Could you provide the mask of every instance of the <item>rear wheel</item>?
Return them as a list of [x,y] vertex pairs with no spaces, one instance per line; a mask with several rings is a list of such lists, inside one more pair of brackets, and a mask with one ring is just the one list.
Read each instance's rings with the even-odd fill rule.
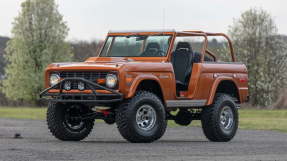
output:
[[214,103],[211,107],[205,107],[202,112],[201,119],[203,131],[206,136],[210,141],[221,142],[226,142],[231,140],[235,135],[238,128],[238,113],[235,102],[234,101],[229,95],[220,93],[216,95]]
[[130,100],[123,104],[117,109],[116,116],[116,121],[120,134],[127,140],[131,142],[141,142],[143,143],[148,142],[152,142],[160,138],[164,133],[166,129],[167,123],[165,110],[163,105],[161,101],[155,94],[145,91],[139,91],[137,95]]
[[82,119],[82,117],[80,117],[90,111],[86,107],[79,105],[66,105],[58,103],[49,103],[48,109],[47,112],[47,124],[50,131],[54,136],[60,140],[69,141],[78,141],[83,139],[87,137],[90,133],[94,125],[94,120],[92,119]]

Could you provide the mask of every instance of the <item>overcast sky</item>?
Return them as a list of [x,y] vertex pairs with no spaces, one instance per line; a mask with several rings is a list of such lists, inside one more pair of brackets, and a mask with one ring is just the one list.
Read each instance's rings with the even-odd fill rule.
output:
[[[232,24],[234,18],[238,18],[242,12],[252,7],[262,8],[268,11],[273,17],[281,34],[287,34],[287,0],[55,0],[59,5],[59,10],[64,16],[64,20],[67,21],[70,30],[68,40],[90,40],[103,38],[109,30],[125,30],[134,29],[138,30],[157,29],[167,29],[186,30],[190,29],[197,30],[203,30],[213,32],[227,32],[228,26]],[[24,0],[0,0],[0,35],[5,36],[11,36],[10,32],[14,18],[19,13],[20,5]]]

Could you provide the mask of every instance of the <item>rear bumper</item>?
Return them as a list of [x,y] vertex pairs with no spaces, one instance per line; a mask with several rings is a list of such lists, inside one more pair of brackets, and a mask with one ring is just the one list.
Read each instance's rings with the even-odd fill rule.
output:
[[[45,99],[50,101],[66,103],[82,103],[103,104],[108,104],[122,101],[123,99],[123,95],[117,91],[112,89],[107,88],[98,84],[82,78],[67,78],[65,79],[60,81],[60,82],[53,86],[44,90],[40,93],[40,97],[41,99]],[[85,86],[88,87],[88,90],[82,90],[84,91],[76,90],[70,90],[68,91],[63,89],[63,86],[66,81],[77,81],[85,83]]]

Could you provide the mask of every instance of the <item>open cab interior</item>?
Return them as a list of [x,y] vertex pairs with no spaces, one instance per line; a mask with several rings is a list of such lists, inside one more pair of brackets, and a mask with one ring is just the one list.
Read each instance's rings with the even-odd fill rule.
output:
[[[178,98],[188,98],[189,94],[196,90],[192,86],[195,82],[191,81],[199,81],[195,78],[197,77],[196,73],[197,71],[193,68],[196,64],[201,63],[216,63],[218,64],[226,62],[233,62],[235,61],[234,57],[233,48],[231,43],[229,39],[225,34],[219,33],[207,33],[200,31],[186,31],[176,35],[174,43],[170,60],[173,66],[174,73],[175,77],[176,89],[176,94]],[[208,39],[209,37],[213,37],[212,40]],[[194,79],[191,78],[194,77]]]

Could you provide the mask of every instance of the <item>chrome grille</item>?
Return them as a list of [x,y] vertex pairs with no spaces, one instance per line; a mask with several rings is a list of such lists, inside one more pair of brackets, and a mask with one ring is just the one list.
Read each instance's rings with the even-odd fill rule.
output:
[[63,71],[65,72],[60,72],[60,77],[63,78],[83,78],[94,82],[98,79],[102,79],[106,77],[107,73],[108,72],[93,72],[87,71],[81,72],[77,72]]
[[[63,79],[68,78],[83,78],[93,82],[97,83],[97,80],[100,79],[105,79],[107,74],[109,73],[105,72],[101,72],[85,71],[64,71],[59,73],[61,78]],[[71,81],[71,89],[78,89],[78,82],[76,81]],[[84,88],[87,89],[87,87]]]

